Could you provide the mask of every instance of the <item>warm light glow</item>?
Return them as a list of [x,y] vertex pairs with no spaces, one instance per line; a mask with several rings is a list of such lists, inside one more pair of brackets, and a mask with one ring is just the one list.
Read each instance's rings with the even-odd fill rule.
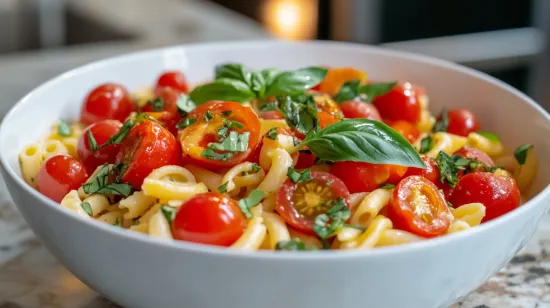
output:
[[276,36],[281,38],[297,40],[304,39],[310,39],[315,38],[317,28],[318,0],[266,0],[263,7],[263,21],[268,30]]

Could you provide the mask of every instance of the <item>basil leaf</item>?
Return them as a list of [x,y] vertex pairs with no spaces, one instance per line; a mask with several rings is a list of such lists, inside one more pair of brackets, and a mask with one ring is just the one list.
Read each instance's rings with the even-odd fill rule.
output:
[[65,122],[67,121],[60,120],[58,124],[57,131],[58,135],[66,137],[70,136],[72,133],[72,129],[69,123]]
[[132,192],[132,186],[128,184],[122,183],[109,183],[109,176],[112,174],[109,170],[109,165],[105,163],[102,167],[91,181],[82,185],[83,190],[87,194],[97,194],[118,195],[129,196]]
[[90,216],[93,216],[93,213],[90,203],[86,202],[82,202],[81,205],[82,209]]
[[244,124],[240,122],[232,120],[226,122],[226,126],[229,128],[237,128],[241,129],[244,128]]
[[487,172],[493,173],[497,170],[502,168],[498,166],[491,167],[487,166],[483,166],[482,169],[485,172]]
[[297,131],[305,135],[309,134],[311,132],[317,132],[320,128],[320,123],[317,116],[318,112],[313,96],[307,96],[302,95],[298,96],[287,96],[277,99],[279,107],[288,125]]
[[474,133],[476,133],[490,140],[495,142],[499,142],[501,141],[499,137],[495,134],[491,132],[483,131],[478,131]]
[[448,114],[445,108],[443,108],[441,114],[441,119],[437,120],[432,129],[433,132],[447,132],[449,124]]
[[173,207],[166,205],[164,205],[159,208],[169,224],[175,219],[175,216],[177,212],[177,209]]
[[359,96],[360,92],[361,85],[360,84],[360,80],[353,80],[347,82],[343,84],[339,91],[334,97],[333,99],[338,103],[345,101],[353,100],[357,97]]
[[294,71],[284,72],[278,75],[267,87],[266,96],[272,96],[295,95],[300,94],[320,83],[324,78],[328,71],[326,68],[316,67],[308,67],[306,68],[302,68]]
[[287,176],[293,181],[291,182],[297,183],[308,182],[312,180],[312,177],[309,169],[306,169],[301,172],[297,171],[293,168],[289,167],[287,172]]
[[90,149],[92,153],[97,151],[98,149],[98,145],[96,140],[91,131],[92,130],[88,130],[87,134],[88,142]]
[[109,145],[118,144],[122,143],[122,142],[127,136],[135,124],[132,120],[127,120],[116,134],[110,137],[107,142],[98,147],[98,149],[104,148],[105,147]]
[[434,146],[434,142],[432,137],[429,135],[422,139],[420,144],[420,148],[419,152],[422,154],[424,154],[432,150]]
[[238,204],[240,208],[243,213],[248,219],[252,218],[252,212],[251,214],[250,209],[256,206],[261,202],[264,197],[264,191],[253,189],[247,197],[240,200],[239,200]]
[[278,131],[277,127],[273,127],[266,133],[266,137],[272,140],[276,140],[278,135]]
[[280,73],[281,72],[277,69],[265,69],[260,72],[264,80],[266,85],[272,84],[275,79]]
[[250,81],[249,85],[251,90],[255,93],[257,97],[263,97],[265,93],[266,89],[266,83],[264,78],[262,74],[257,72],[252,72],[251,74]]
[[226,193],[227,191],[228,182],[226,182],[224,183],[218,187],[219,194],[220,193]]
[[464,168],[462,168],[454,161],[452,157],[451,157],[443,151],[440,151],[437,156],[435,160],[438,166],[440,173],[440,182],[443,183],[447,182],[451,187],[455,187],[459,180],[457,175],[459,171],[464,170]]
[[178,98],[176,102],[176,105],[180,114],[180,115],[185,116],[196,108],[196,106],[194,102],[190,100],[189,96],[185,94],[181,94]]
[[211,83],[198,86],[189,94],[190,99],[198,105],[199,105],[212,100],[233,101],[241,103],[253,100],[256,96],[254,92],[250,88],[247,83],[239,80],[226,78],[221,78]]
[[368,102],[372,102],[377,96],[381,96],[386,94],[394,88],[397,83],[398,82],[390,82],[386,83],[377,83],[367,84],[361,87],[359,93],[366,96],[366,101]]
[[177,123],[176,128],[178,129],[182,129],[187,127],[195,123],[196,122],[196,118],[186,118]]
[[212,120],[213,116],[213,113],[210,110],[206,111],[206,112],[204,116],[204,121],[206,122],[210,122],[208,121]]
[[297,238],[292,238],[291,240],[285,241],[281,241],[277,243],[275,248],[276,250],[297,251],[314,251],[318,250],[318,248],[314,246],[308,246],[299,239]]
[[246,68],[242,64],[232,63],[227,64],[219,65],[215,67],[215,80],[226,78],[239,80],[244,82],[248,84],[250,83],[250,74]]
[[529,149],[535,147],[531,144],[526,144],[518,146],[514,152],[514,156],[518,163],[521,165],[525,164],[526,158],[527,158],[527,154]]
[[163,108],[165,103],[163,99],[159,97],[152,100],[148,100],[146,103],[146,105],[148,105],[152,106],[154,112],[159,112],[163,111]]
[[254,174],[260,171],[261,169],[261,168],[258,164],[254,163],[251,168],[251,173]]
[[343,198],[338,198],[330,203],[333,204],[331,208],[327,210],[324,214],[318,214],[314,220],[313,230],[321,239],[325,239],[344,227],[346,221],[350,218],[351,214],[351,210],[347,206]]
[[247,151],[250,132],[246,132],[240,134],[235,131],[230,131],[228,136],[220,143],[209,143],[208,148],[213,150],[220,151],[238,152],[242,152]]
[[228,160],[236,154],[235,152],[219,153],[215,152],[212,148],[208,148],[201,152],[201,157],[203,157],[212,160],[217,160],[226,161]]
[[384,189],[394,189],[395,187],[395,185],[391,183],[387,183],[385,184],[380,186],[379,188]]
[[345,119],[337,123],[332,124],[317,132],[306,136],[306,139],[289,151],[292,152],[306,146],[321,160],[334,162],[337,161],[347,161],[366,162],[376,164],[389,164],[420,168],[424,169],[426,167],[416,150],[404,137],[394,130],[381,122],[367,119]]
[[138,220],[134,220],[132,223],[132,225],[139,225],[140,223],[140,221]]
[[120,226],[120,218],[117,216],[115,221],[113,225],[114,226]]

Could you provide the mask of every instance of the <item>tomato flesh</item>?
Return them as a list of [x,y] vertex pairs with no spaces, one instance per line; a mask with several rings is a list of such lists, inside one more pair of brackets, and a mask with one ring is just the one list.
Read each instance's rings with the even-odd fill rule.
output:
[[324,172],[311,172],[312,180],[308,182],[298,183],[294,183],[288,178],[276,194],[276,210],[287,223],[296,229],[308,234],[316,235],[312,228],[314,224],[314,220],[316,216],[325,212],[331,207],[323,206],[323,205],[338,198],[342,198],[347,202],[349,196],[349,192],[344,183],[332,174]]
[[123,122],[130,114],[132,112],[136,110],[136,106],[126,88],[120,84],[112,83],[107,83],[97,87],[90,92],[86,98],[81,110],[80,120],[87,125],[104,120],[108,120],[111,119]]
[[90,133],[96,141],[97,145],[100,146],[106,143],[109,139],[111,137],[117,134],[122,126],[122,123],[116,120],[102,120],[104,121],[97,122],[87,127],[83,132],[79,138],[77,146],[77,153],[79,158],[86,167],[88,171],[92,172],[99,166],[106,163],[110,164],[115,163],[120,146],[121,145],[115,144],[109,145],[95,151],[90,150],[89,135]]
[[167,71],[162,74],[158,79],[155,88],[155,92],[159,91],[163,88],[170,88],[180,92],[187,93],[189,89],[189,85],[185,76],[181,71]]
[[85,166],[75,158],[68,155],[55,155],[46,160],[41,167],[36,177],[36,183],[38,191],[39,191],[47,197],[57,202],[61,202],[64,197],[72,190],[76,190],[84,184],[88,177],[88,176]]
[[340,107],[341,108],[345,118],[364,118],[379,121],[383,120],[382,119],[378,110],[374,105],[362,102],[356,101],[346,101],[341,104]]
[[382,118],[393,121],[402,120],[414,123],[418,122],[420,120],[421,110],[419,95],[415,87],[411,84],[406,82],[407,83],[398,83],[394,88],[384,95],[378,96],[374,98],[373,103],[378,110]]
[[[447,112],[449,124],[447,130],[449,133],[462,136],[468,136],[469,133],[475,132],[479,130],[479,123],[475,115],[470,111],[466,109],[454,109]],[[437,119],[441,120],[441,116]]]
[[247,219],[241,211],[236,201],[218,193],[209,192],[207,193],[199,194],[184,202],[176,214],[172,227],[174,238],[180,240],[212,245],[223,246],[231,246],[243,233],[247,226]]
[[408,140],[411,143],[415,142],[418,138],[420,134],[420,133],[416,127],[416,126],[409,122],[402,120],[397,120],[399,121],[394,121],[389,124],[389,126],[395,130]]
[[412,167],[409,167],[404,177],[415,175],[421,176],[429,180],[433,183],[437,185],[441,184],[440,179],[440,174],[438,166],[434,159],[423,154],[419,154],[426,167],[425,169]]
[[331,169],[331,173],[341,179],[345,184],[351,193],[364,192],[369,192],[374,190],[387,183],[397,183],[403,177],[407,170],[407,167],[393,165],[377,164],[359,162],[345,161],[334,163]]
[[453,219],[453,216],[446,203],[444,196],[434,184],[426,178],[419,176],[409,176],[401,181],[396,187],[394,191],[388,207],[388,216],[394,224],[394,227],[400,229],[411,232],[423,237],[433,237],[441,235],[445,233]]

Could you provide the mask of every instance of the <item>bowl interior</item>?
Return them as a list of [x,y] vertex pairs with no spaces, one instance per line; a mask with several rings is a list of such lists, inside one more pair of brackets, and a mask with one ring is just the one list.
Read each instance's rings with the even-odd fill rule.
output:
[[[20,176],[17,156],[20,150],[26,145],[34,142],[48,131],[57,119],[77,120],[83,99],[91,89],[101,83],[109,81],[121,83],[131,90],[153,84],[160,73],[168,69],[179,69],[184,71],[191,82],[201,82],[212,78],[214,66],[229,62],[242,63],[254,69],[273,67],[283,69],[290,69],[314,65],[351,66],[367,71],[370,80],[405,80],[425,87],[430,100],[430,109],[437,114],[443,108],[469,108],[479,117],[483,129],[497,133],[511,152],[519,144],[530,143],[535,144],[540,158],[548,157],[550,153],[550,143],[546,140],[550,132],[549,115],[524,95],[512,88],[486,75],[443,61],[373,47],[348,44],[316,42],[299,43],[263,41],[259,42],[221,43],[175,47],[138,53],[97,62],[64,74],[43,85],[26,96],[5,118],[0,130],[0,155],[10,174]],[[530,195],[538,194],[550,181],[550,162],[541,158],[539,172]]]

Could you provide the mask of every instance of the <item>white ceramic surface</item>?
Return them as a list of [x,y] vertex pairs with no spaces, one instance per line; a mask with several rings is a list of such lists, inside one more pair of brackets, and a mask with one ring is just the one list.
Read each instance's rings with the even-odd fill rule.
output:
[[[6,117],[0,128],[0,150],[2,171],[12,198],[37,236],[63,264],[85,283],[125,307],[255,308],[394,307],[420,308],[447,307],[479,286],[512,258],[531,236],[550,202],[549,169],[550,144],[546,137],[550,132],[550,116],[526,96],[493,78],[457,65],[438,60],[366,46],[319,42],[297,43],[262,41],[258,42],[222,43],[183,46],[138,53],[97,62],[64,74],[41,86],[22,99]],[[541,159],[539,175],[532,191],[538,194],[523,206],[513,212],[481,226],[464,232],[416,244],[365,251],[326,251],[314,253],[266,252],[245,252],[181,242],[154,240],[142,235],[76,216],[44,197],[24,183],[20,176],[17,155],[23,146],[36,140],[59,118],[76,118],[83,98],[90,89],[103,81],[118,81],[132,88],[152,83],[161,70],[177,68],[184,70],[193,82],[210,78],[214,66],[224,62],[240,62],[254,68],[295,68],[309,65],[352,66],[365,70],[376,80],[406,80],[425,86],[430,97],[433,110],[439,111],[442,106],[469,108],[478,115],[485,129],[497,132],[506,144],[513,146],[523,143],[535,143]]]

